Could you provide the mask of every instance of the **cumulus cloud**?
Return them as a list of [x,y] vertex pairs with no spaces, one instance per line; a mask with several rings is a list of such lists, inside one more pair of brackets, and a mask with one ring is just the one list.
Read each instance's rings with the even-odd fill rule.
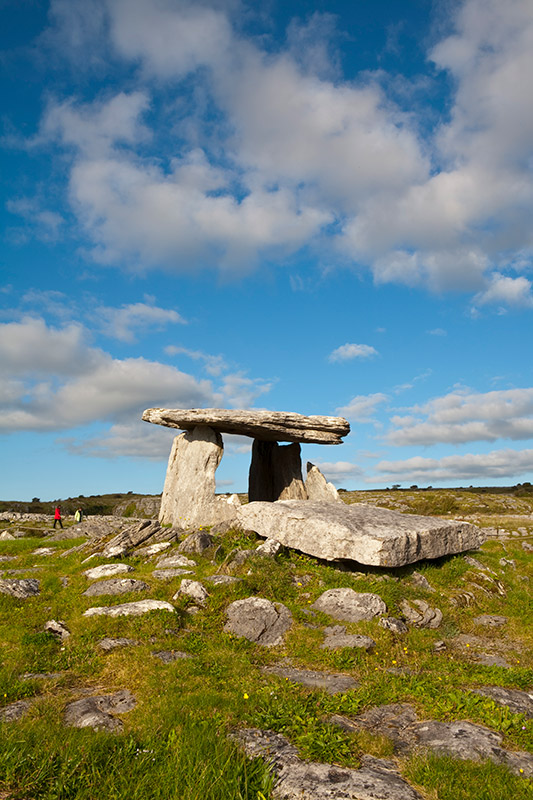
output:
[[506,449],[482,454],[472,454],[447,456],[439,459],[418,457],[410,458],[403,461],[380,461],[376,467],[376,473],[384,482],[399,482],[436,483],[442,481],[453,482],[474,480],[501,479],[515,479],[523,474],[530,473],[533,468],[533,449],[519,451]]
[[337,408],[335,412],[355,422],[364,423],[373,422],[377,406],[387,401],[389,397],[381,392],[368,395],[359,395],[352,398],[348,405]]
[[356,358],[363,359],[371,357],[378,354],[377,350],[372,345],[347,343],[335,349],[329,356],[329,360],[333,362],[351,360]]
[[350,462],[340,461],[338,462],[319,462],[317,465],[320,470],[328,480],[337,485],[347,480],[362,476],[364,472],[360,467]]
[[430,401],[424,405],[411,408],[406,416],[394,416],[391,420],[393,427],[385,437],[388,443],[399,446],[411,445],[426,446],[441,443],[464,443],[472,441],[494,441],[501,438],[516,440],[527,439],[533,436],[533,388],[526,388],[477,393],[464,391],[456,391]]
[[[531,173],[533,113],[526,76],[533,72],[533,12],[530,0],[464,0],[451,12],[452,31],[427,53],[433,67],[452,76],[448,117],[422,140],[413,110],[406,112],[392,101],[389,76],[367,74],[343,81],[331,43],[337,34],[331,14],[289,22],[285,49],[268,53],[259,38],[249,39],[232,22],[233,3],[177,0],[54,0],[51,13],[61,42],[74,51],[74,41],[65,39],[67,29],[90,57],[96,41],[122,64],[137,67],[138,88],[86,104],[71,99],[51,102],[43,118],[40,140],[53,139],[71,152],[70,203],[93,246],[92,255],[99,262],[139,268],[163,267],[178,272],[211,264],[243,275],[261,259],[284,258],[307,246],[330,244],[332,255],[372,271],[376,283],[396,282],[441,291],[459,289],[477,294],[477,304],[532,305],[529,281],[502,274],[510,262],[527,264],[532,250],[533,179]],[[164,88],[163,125],[173,143],[158,137],[158,127],[148,117],[154,103],[145,86]],[[203,103],[188,102],[183,94],[193,90]]]
[[95,313],[101,321],[101,329],[108,336],[126,342],[136,342],[136,331],[152,328],[161,330],[168,324],[182,324],[186,322],[176,310],[165,309],[143,303],[134,303],[117,308],[111,307],[98,307]]
[[222,355],[210,355],[198,350],[192,350],[183,346],[169,345],[165,349],[165,353],[171,356],[180,355],[184,355],[194,360],[200,360],[204,362],[206,372],[211,375],[216,376],[227,370],[227,364]]
[[119,421],[138,417],[146,406],[212,406],[217,396],[208,380],[200,381],[170,366],[140,358],[116,359],[104,351],[87,345],[87,332],[82,326],[72,324],[60,329],[49,327],[40,319],[27,318],[20,322],[0,325],[0,353],[2,413],[0,417],[0,427],[6,432],[21,430],[61,430],[97,421]]

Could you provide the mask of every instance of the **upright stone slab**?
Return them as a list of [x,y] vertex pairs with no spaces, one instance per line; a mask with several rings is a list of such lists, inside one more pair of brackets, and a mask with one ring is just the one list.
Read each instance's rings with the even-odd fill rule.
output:
[[159,520],[161,524],[170,524],[175,527],[180,528],[213,524],[234,514],[234,508],[223,500],[215,497],[215,472],[223,455],[223,446],[221,434],[207,426],[197,426],[192,431],[188,431],[175,438],[170,455],[162,498]]
[[308,499],[313,501],[336,502],[343,502],[339,495],[335,486],[331,483],[327,482],[324,476],[321,472],[318,467],[309,462],[307,464],[307,477],[305,483],[305,487]]
[[249,501],[269,501],[295,499],[304,500],[308,498],[303,481],[301,466],[300,445],[296,443],[281,446],[276,442],[257,440],[253,441],[252,458],[249,474]]

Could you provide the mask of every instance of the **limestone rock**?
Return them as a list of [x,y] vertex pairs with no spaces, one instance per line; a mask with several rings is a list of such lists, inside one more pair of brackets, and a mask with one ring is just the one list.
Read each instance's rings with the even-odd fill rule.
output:
[[190,431],[197,426],[208,426],[218,432],[249,436],[255,439],[265,441],[306,442],[324,444],[341,444],[341,438],[349,433],[350,427],[346,419],[341,417],[319,416],[305,416],[297,413],[285,412],[214,409],[174,409],[152,408],[143,412],[142,420],[165,426]]
[[133,567],[126,564],[104,564],[84,571],[84,575],[91,580],[97,580],[119,574],[133,571]]
[[508,622],[508,618],[500,615],[481,615],[473,619],[473,622],[478,625],[481,625],[487,627],[496,628],[501,627]]
[[100,641],[98,645],[100,648],[106,652],[108,652],[121,647],[138,645],[139,643],[137,640],[126,638],[125,637],[113,638],[106,637]]
[[420,628],[429,628],[434,629],[438,628],[442,621],[442,613],[439,609],[430,607],[429,604],[421,600],[414,600],[413,603],[418,607],[418,611],[406,600],[400,601],[400,607],[407,621],[414,626]]
[[32,702],[31,700],[18,700],[0,709],[0,721],[5,722],[12,722],[17,721],[23,717],[30,709]]
[[166,556],[159,559],[156,565],[159,569],[166,569],[178,567],[195,568],[197,565],[195,561],[182,555],[174,555],[172,556]]
[[261,543],[254,551],[255,555],[271,558],[275,558],[276,555],[282,550],[282,546],[277,540],[273,539],[268,539]]
[[158,580],[168,581],[173,579],[175,577],[192,574],[192,572],[190,569],[178,568],[170,569],[157,569],[152,572],[152,577]]
[[289,610],[280,603],[273,603],[266,599],[251,596],[231,603],[227,610],[227,621],[223,631],[227,633],[232,633],[267,647],[276,646],[282,643],[284,634],[290,627],[292,623],[292,616]]
[[325,560],[349,559],[363,564],[392,567],[405,565],[419,560],[436,558],[479,546],[485,540],[483,531],[468,523],[401,513],[364,504],[352,504],[289,500],[272,502],[252,502],[238,509],[236,522],[239,527],[253,531],[266,538],[273,538],[287,546]]
[[333,484],[328,482],[318,467],[309,462],[307,464],[307,477],[305,483],[306,490],[308,499],[312,501],[335,502],[343,502]]
[[496,686],[484,686],[477,689],[471,689],[473,693],[487,697],[491,699],[496,703],[500,705],[506,706],[514,713],[519,714],[523,714],[529,719],[533,719],[533,692],[528,692]]
[[123,689],[109,695],[83,698],[67,705],[64,712],[64,722],[66,726],[81,728],[90,727],[97,730],[106,730],[118,732],[124,727],[121,721],[113,715],[129,712],[136,706],[136,700],[129,690]]
[[155,542],[152,544],[137,548],[135,552],[135,556],[150,557],[156,555],[164,551],[170,547],[172,543],[169,541],[163,541],[159,542]]
[[205,581],[209,582],[216,586],[221,585],[228,585],[240,582],[241,580],[240,578],[228,575],[213,575],[205,578]]
[[144,591],[151,589],[149,585],[142,581],[129,578],[110,578],[110,579],[97,582],[91,585],[82,595],[86,596],[115,595],[127,594],[129,592]]
[[187,660],[192,659],[191,655],[187,653],[179,651],[159,651],[151,653],[153,657],[157,658],[164,663],[171,663],[175,661],[182,660]]
[[307,500],[307,493],[303,482],[300,451],[300,445],[296,443],[281,446],[276,442],[254,440],[252,451],[252,457],[249,474],[249,486],[248,491],[249,501],[263,501],[272,502],[278,500]]
[[62,642],[69,638],[71,634],[64,622],[60,621],[52,620],[48,620],[44,626],[44,630],[50,633]]
[[199,606],[204,606],[209,596],[206,590],[199,581],[187,579],[183,579],[179,589],[173,597],[173,600],[177,599],[180,595],[185,595],[191,597]]
[[83,616],[89,616],[102,615],[114,617],[123,616],[138,616],[153,611],[161,610],[174,613],[175,609],[169,602],[150,599],[140,601],[136,601],[108,607],[93,607],[84,612]]
[[207,426],[196,426],[189,431],[178,436],[174,440],[169,460],[164,488],[161,501],[160,523],[169,523],[178,528],[185,528],[195,525],[209,525],[234,516],[236,506],[221,498],[215,497],[215,472],[223,455],[223,446],[221,434]]
[[107,543],[102,552],[103,558],[116,558],[125,556],[134,548],[138,546],[152,537],[161,530],[159,523],[148,520],[144,520],[142,523],[129,526],[115,536]]
[[178,547],[178,552],[181,554],[201,554],[211,547],[214,543],[214,539],[211,534],[206,531],[198,531],[187,536],[187,538],[182,541]]
[[435,589],[421,573],[416,571],[412,573],[411,579],[414,585],[433,593],[436,591]]
[[370,636],[355,634],[347,634],[344,626],[329,626],[324,629],[325,637],[323,644],[321,645],[321,649],[359,648],[368,651],[372,650],[375,646],[375,642]]
[[408,632],[408,627],[402,620],[392,617],[387,618],[383,617],[378,621],[379,626],[383,628],[397,634],[403,634]]
[[7,594],[19,599],[24,599],[40,594],[40,584],[39,580],[31,578],[26,579],[6,579],[0,580],[0,593]]
[[303,685],[310,688],[324,689],[330,694],[344,693],[359,686],[359,685],[351,676],[338,673],[330,673],[312,670],[300,669],[284,664],[279,664],[261,668],[263,673],[276,675],[289,681]]
[[321,611],[337,619],[350,622],[359,622],[363,620],[369,620],[376,616],[386,612],[386,605],[378,595],[370,593],[356,593],[351,587],[326,590],[310,607],[314,609]]
[[283,735],[257,729],[240,730],[234,737],[241,743],[249,757],[261,756],[270,762],[277,778],[276,796],[285,800],[338,800],[342,798],[358,800],[422,800],[421,796],[401,778],[392,762],[367,756],[362,756],[360,769],[345,768],[329,764],[301,761],[295,748]]

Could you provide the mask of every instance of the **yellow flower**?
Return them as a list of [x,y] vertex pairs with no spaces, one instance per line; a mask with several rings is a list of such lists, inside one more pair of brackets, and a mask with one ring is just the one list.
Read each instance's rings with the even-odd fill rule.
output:
[[392,663],[395,664],[398,662],[396,660],[392,660]]
[[244,694],[243,692],[243,697],[245,700],[249,699],[249,695],[245,692]]

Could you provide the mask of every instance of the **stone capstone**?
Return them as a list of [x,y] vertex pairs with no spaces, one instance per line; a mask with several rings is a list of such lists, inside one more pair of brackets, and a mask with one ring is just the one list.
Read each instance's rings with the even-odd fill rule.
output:
[[154,611],[160,610],[174,613],[175,609],[171,604],[165,601],[149,599],[146,600],[136,601],[108,607],[94,607],[87,609],[82,616],[91,616],[102,615],[114,617],[123,616],[137,616]]
[[284,634],[292,625],[292,616],[289,610],[281,603],[273,603],[266,599],[251,596],[231,603],[227,610],[227,621],[224,627],[224,632],[239,636],[267,647],[276,646],[282,643]]
[[483,531],[468,523],[401,513],[364,504],[352,504],[290,500],[272,502],[252,502],[238,509],[236,521],[239,527],[253,531],[265,538],[274,538],[284,545],[324,560],[347,559],[370,565],[392,567],[400,566],[424,559],[431,559],[477,547],[484,541]]
[[325,591],[310,607],[314,609],[320,611],[340,620],[351,622],[358,622],[371,619],[386,612],[386,605],[378,595],[370,593],[359,593],[350,588],[338,588]]
[[305,442],[324,444],[341,444],[341,438],[349,433],[350,429],[349,423],[343,417],[319,416],[307,416],[290,412],[285,412],[215,409],[174,409],[153,408],[145,410],[141,418],[145,421],[190,432],[198,426],[207,426],[220,433],[243,435],[262,441]]
[[122,731],[123,722],[113,715],[125,713],[132,710],[136,704],[136,700],[129,690],[123,689],[109,695],[83,698],[67,705],[64,712],[64,724],[70,727],[82,728],[89,727],[98,730],[106,730],[116,732]]
[[297,749],[283,736],[274,732],[257,729],[247,729],[239,731],[234,737],[242,746],[249,757],[263,757],[270,763],[277,778],[275,796],[284,800],[339,800],[343,798],[357,800],[422,800],[421,795],[400,777],[393,762],[368,756],[361,757],[361,767],[357,769],[346,768],[335,765],[304,761],[299,758]]

